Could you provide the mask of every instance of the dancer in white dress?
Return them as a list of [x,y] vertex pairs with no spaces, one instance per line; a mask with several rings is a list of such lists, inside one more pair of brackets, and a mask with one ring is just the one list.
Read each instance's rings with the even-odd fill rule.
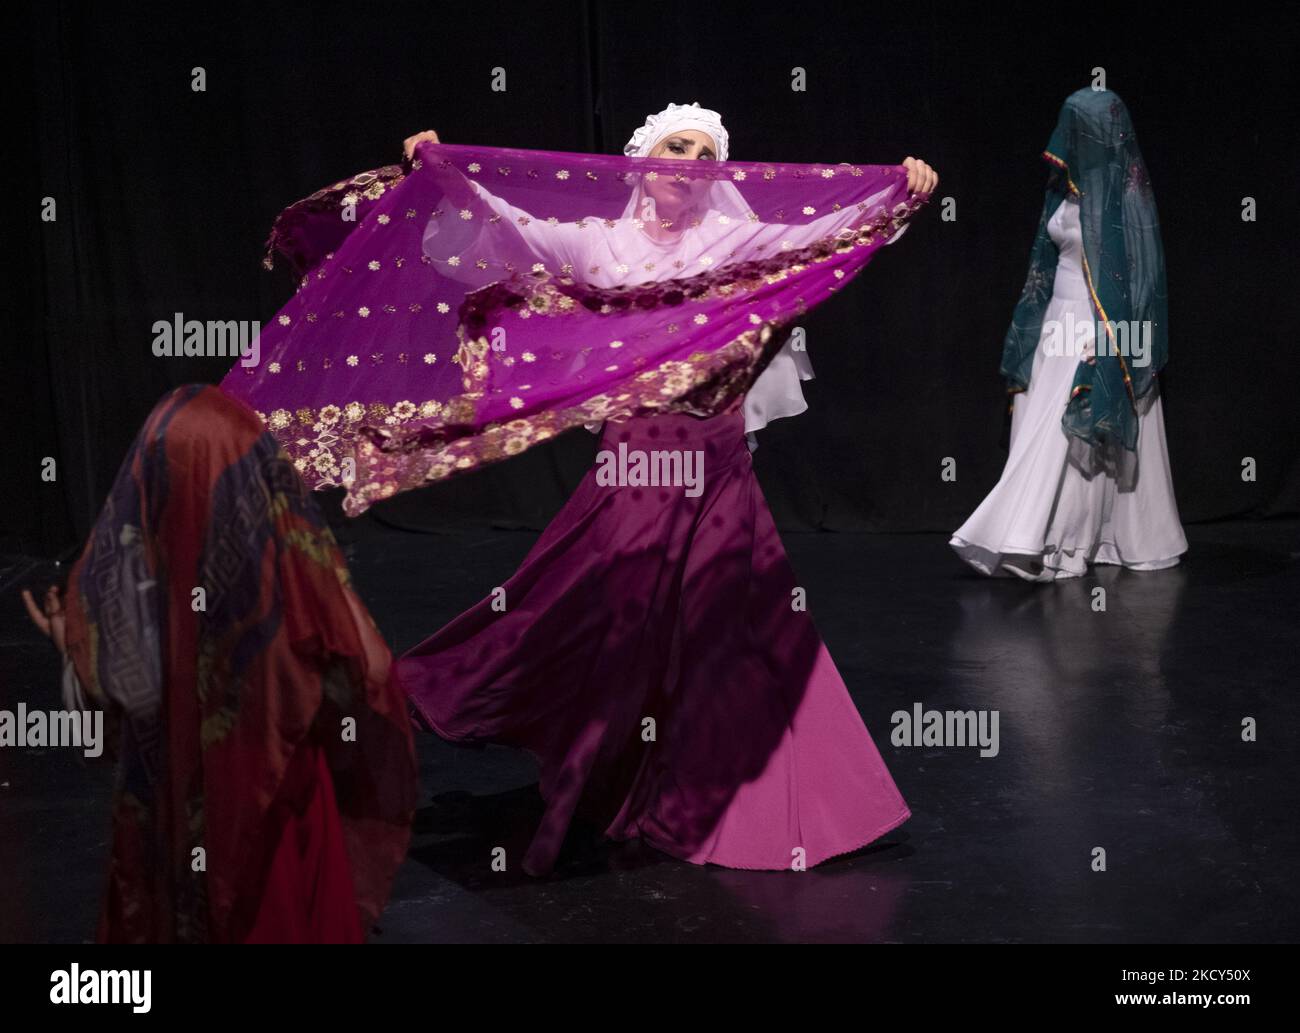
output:
[[[1174,567],[1187,548],[1174,496],[1156,373],[1165,356],[1163,259],[1149,186],[1123,102],[1107,91],[1083,90],[1069,98],[1046,158],[1057,169],[1044,211],[1044,229],[1004,355],[1003,372],[1023,393],[1015,397],[1009,456],[998,484],[949,542],[979,572],[1044,581],[1083,575],[1090,563],[1119,564],[1137,571]],[[1155,347],[1148,336],[1146,353],[1112,346],[1113,334],[1103,323],[1101,356],[1097,348],[1098,319],[1126,319],[1155,323]],[[1116,207],[1121,225],[1115,238],[1085,233],[1086,218],[1100,219],[1102,199],[1089,206],[1089,196],[1123,195]],[[1099,284],[1098,270],[1118,267],[1130,273],[1130,282],[1106,302],[1111,283]],[[1031,356],[1024,346],[1028,332],[1038,339]],[[1118,189],[1107,190],[1108,178],[1117,179]]]

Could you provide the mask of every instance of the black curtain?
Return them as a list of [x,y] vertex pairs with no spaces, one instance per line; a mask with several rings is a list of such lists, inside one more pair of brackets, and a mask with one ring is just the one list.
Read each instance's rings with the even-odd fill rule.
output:
[[[397,159],[402,137],[432,127],[447,141],[577,151],[616,151],[649,110],[697,100],[725,115],[737,159],[890,163],[918,154],[943,178],[932,208],[848,290],[803,323],[818,378],[806,386],[811,412],[765,430],[755,465],[782,528],[952,530],[995,483],[1005,456],[1006,393],[997,373],[1001,341],[1025,274],[1046,172],[1039,158],[1063,99],[1101,68],[1134,117],[1160,207],[1170,280],[1171,364],[1161,380],[1176,489],[1184,521],[1300,512],[1294,325],[1296,15],[1244,8],[1212,23],[1119,7],[1115,23],[1098,13],[921,2],[902,6],[574,3],[319,5],[114,6],[59,2],[28,6],[12,19],[14,197],[5,208],[17,264],[5,327],[10,337],[2,398],[14,432],[0,467],[17,503],[0,508],[0,551],[52,555],[84,537],[138,426],[161,393],[180,382],[220,380],[224,361],[154,358],[151,325],[178,312],[197,319],[269,319],[293,289],[286,277],[260,269],[261,245],[278,210],[324,184]],[[593,438],[580,431],[495,468],[389,501],[373,517],[410,526],[544,525],[591,460]],[[1245,197],[1256,199],[1257,221],[1240,218]],[[506,70],[506,92],[489,88],[496,67]],[[956,460],[956,482],[940,478],[944,458]],[[57,221],[40,219],[44,198],[57,204]],[[58,463],[53,483],[39,475],[47,456]],[[806,92],[790,89],[795,68],[806,71]],[[206,74],[206,91],[191,90],[193,68]],[[1257,480],[1242,480],[1245,460],[1255,460]]]

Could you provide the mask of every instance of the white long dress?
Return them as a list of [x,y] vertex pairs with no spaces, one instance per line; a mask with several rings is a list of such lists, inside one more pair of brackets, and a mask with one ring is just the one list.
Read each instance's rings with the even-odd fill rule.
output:
[[[1079,361],[1092,357],[1094,317],[1081,264],[1082,245],[1078,202],[1071,198],[1060,205],[1049,222],[1049,235],[1060,250],[1052,297],[1044,316],[1044,330],[1035,356],[1028,390],[1015,397],[1009,455],[998,484],[949,541],[960,556],[982,573],[1045,581],[1083,575],[1089,563],[1119,564],[1138,571],[1173,567],[1187,548],[1174,497],[1158,386],[1140,401],[1137,451],[1096,449],[1066,433],[1061,422]],[[1091,328],[1073,350],[1049,333],[1054,320],[1068,330],[1073,322]]]

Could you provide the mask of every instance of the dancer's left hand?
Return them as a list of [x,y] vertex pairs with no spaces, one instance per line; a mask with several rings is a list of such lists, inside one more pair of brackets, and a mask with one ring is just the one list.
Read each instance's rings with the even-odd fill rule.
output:
[[908,189],[911,194],[929,194],[936,188],[939,180],[937,173],[933,168],[923,161],[909,156],[900,163],[908,172]]

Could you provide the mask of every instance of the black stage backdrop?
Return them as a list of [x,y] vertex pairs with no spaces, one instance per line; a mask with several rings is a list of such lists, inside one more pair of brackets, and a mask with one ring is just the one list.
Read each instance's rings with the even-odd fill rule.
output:
[[[285,274],[260,269],[261,245],[278,210],[329,182],[397,159],[402,137],[432,127],[447,141],[562,150],[617,151],[647,112],[694,100],[725,114],[736,158],[891,163],[917,154],[939,169],[941,185],[931,209],[853,285],[804,323],[818,379],[805,386],[812,410],[766,430],[755,463],[783,529],[952,530],[995,483],[1005,456],[1006,393],[997,373],[1002,338],[1024,279],[1046,173],[1039,159],[1063,99],[1101,67],[1134,116],[1161,212],[1171,298],[1171,364],[1161,379],[1178,501],[1185,521],[1300,512],[1295,269],[1296,18],[1245,5],[1209,23],[1184,8],[1139,13],[1125,4],[1114,21],[1090,10],[919,2],[895,5],[503,3],[424,3],[305,5],[258,3],[158,6],[48,2],[11,17],[11,190],[6,247],[18,261],[6,310],[3,406],[12,431],[0,469],[14,501],[0,508],[0,547],[7,552],[53,554],[83,537],[140,422],[163,391],[182,382],[220,380],[224,360],[161,360],[149,353],[157,318],[269,319],[294,287]],[[595,444],[581,431],[497,467],[377,506],[374,517],[409,526],[544,525],[589,463]],[[58,480],[42,482],[38,467],[45,456],[58,460]],[[57,200],[57,222],[39,220],[44,197]],[[1243,197],[1257,199],[1258,221],[1242,221]],[[492,68],[506,69],[506,92],[491,91]],[[206,70],[206,92],[191,91],[193,68]],[[790,89],[794,68],[806,70],[806,93]],[[940,478],[944,457],[956,459],[956,482]],[[1244,458],[1257,461],[1258,480],[1242,480]],[[941,218],[948,197],[957,218]]]

